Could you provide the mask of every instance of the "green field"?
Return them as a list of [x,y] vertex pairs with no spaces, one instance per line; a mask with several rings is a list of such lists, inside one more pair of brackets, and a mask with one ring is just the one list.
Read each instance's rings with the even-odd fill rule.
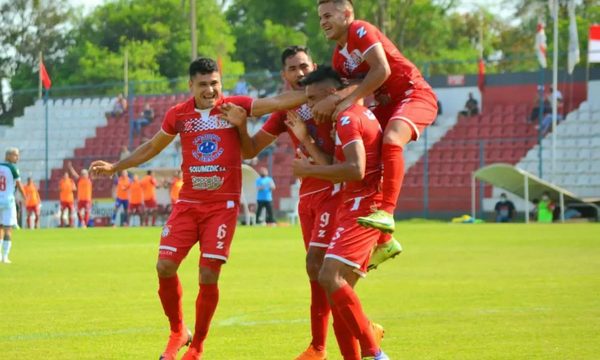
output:
[[[600,359],[600,225],[464,225],[399,223],[398,232],[406,252],[359,282],[358,290],[367,314],[387,329],[383,347],[392,359]],[[154,267],[160,229],[107,229],[16,231],[11,257],[14,264],[0,264],[0,354],[3,359],[157,359],[168,337],[168,326],[156,294],[157,284]],[[205,349],[204,360],[266,359],[291,360],[309,344],[308,305],[309,288],[303,265],[303,251],[298,228],[256,228],[240,227],[235,236],[230,263],[224,267],[221,279],[221,299]],[[184,291],[185,312],[189,325],[193,325],[193,308],[197,290],[197,251],[193,251],[180,270]],[[332,330],[328,345],[331,360],[340,359]]]

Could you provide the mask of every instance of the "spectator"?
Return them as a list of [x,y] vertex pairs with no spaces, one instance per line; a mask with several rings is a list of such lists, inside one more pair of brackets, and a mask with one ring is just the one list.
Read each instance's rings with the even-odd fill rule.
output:
[[122,160],[129,156],[130,155],[130,151],[129,151],[127,146],[125,145],[123,145],[121,149],[121,150],[120,154],[119,159]]
[[465,104],[465,106],[464,110],[460,111],[459,114],[465,116],[474,116],[479,114],[479,112],[478,101],[474,98],[473,93],[469,93],[469,97]]
[[563,96],[560,90],[556,89],[554,92],[553,87],[550,87],[550,91],[548,95],[550,97],[552,97],[556,92],[556,96],[558,105],[562,104],[564,100],[563,101]]
[[244,77],[242,76],[235,85],[233,92],[233,95],[248,95],[250,90],[248,85]]
[[154,111],[150,106],[150,104],[146,104],[143,111],[141,113],[141,117],[137,119],[135,119],[133,125],[133,129],[134,135],[137,134],[141,134],[141,131],[142,127],[146,126],[151,123],[154,119]]
[[503,192],[500,196],[500,201],[497,202],[495,206],[496,218],[496,222],[511,222],[513,219],[515,208],[513,202],[507,199],[507,195]]
[[27,178],[27,183],[24,188],[25,192],[25,199],[27,216],[26,219],[26,228],[32,228],[31,221],[30,219],[33,214],[34,220],[33,228],[39,228],[40,224],[39,222],[41,202],[39,192],[36,186],[31,177]]
[[125,112],[127,111],[128,106],[127,101],[124,97],[122,93],[121,93],[116,98],[111,111],[105,113],[107,117],[108,116],[112,116],[113,117],[121,115]]
[[[533,109],[528,119],[528,122],[537,122],[539,118],[540,114],[540,99],[539,92],[536,96]],[[542,117],[543,117],[549,113],[551,113],[551,104],[547,97],[545,97],[544,100],[542,110]]]
[[537,221],[541,223],[552,223],[553,219],[553,211],[555,206],[550,197],[548,192],[544,192],[537,206]]
[[266,209],[266,224],[274,224],[275,222],[273,215],[272,202],[272,192],[275,188],[275,184],[272,178],[268,176],[269,174],[267,168],[261,167],[259,170],[260,177],[256,180],[257,194],[257,201],[256,222],[258,225],[263,208]]

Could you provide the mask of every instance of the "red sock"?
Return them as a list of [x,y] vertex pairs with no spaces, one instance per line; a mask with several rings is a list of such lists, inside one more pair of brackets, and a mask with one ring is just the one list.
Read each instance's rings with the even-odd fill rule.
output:
[[211,320],[215,312],[219,297],[219,290],[217,284],[200,284],[200,290],[196,302],[196,320],[194,336],[190,346],[202,353],[203,348],[203,343],[208,333]]
[[334,308],[338,311],[352,335],[358,339],[361,347],[362,356],[374,356],[379,352],[379,348],[376,343],[370,323],[363,310],[358,297],[352,288],[348,284],[335,291],[331,296]]
[[384,143],[382,147],[383,169],[383,183],[382,185],[383,197],[381,209],[393,214],[395,209],[402,185],[405,171],[404,167],[403,148],[399,145]]
[[390,241],[392,237],[391,234],[385,233],[381,233],[377,241],[377,245],[385,244],[386,243]]
[[360,352],[359,343],[357,339],[353,336],[349,329],[346,325],[340,313],[333,306],[332,310],[333,320],[333,327],[336,338],[339,348],[344,360],[361,360]]
[[86,208],[84,215],[85,225],[87,226],[88,222],[89,224],[90,215],[90,211],[87,209]]
[[183,324],[182,295],[182,288],[177,275],[169,278],[159,278],[159,288],[158,292],[165,314],[168,318],[170,323],[170,328],[172,332],[181,332]]
[[64,225],[64,213],[65,212],[61,211],[60,216],[60,227],[63,227]]
[[153,215],[152,218],[152,226],[155,226],[156,224],[156,215]]
[[318,281],[310,281],[311,291],[311,323],[312,341],[311,343],[316,350],[322,351],[325,349],[330,309],[329,303],[327,299],[326,293],[323,288],[319,285]]

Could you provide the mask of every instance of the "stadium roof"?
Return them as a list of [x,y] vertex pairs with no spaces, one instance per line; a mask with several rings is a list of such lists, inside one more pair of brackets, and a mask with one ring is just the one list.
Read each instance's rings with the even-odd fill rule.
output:
[[[544,192],[548,192],[551,198],[560,200],[561,205],[565,203],[576,204],[584,204],[597,208],[593,203],[595,201],[588,199],[584,200],[571,192],[556,185],[539,178],[528,172],[509,164],[499,163],[486,166],[479,169],[473,174],[474,178],[510,192],[521,197],[527,201],[530,199],[540,198]],[[561,206],[561,219],[564,219],[564,206]],[[475,211],[475,203],[473,200],[473,214]],[[473,188],[473,195],[476,189]]]

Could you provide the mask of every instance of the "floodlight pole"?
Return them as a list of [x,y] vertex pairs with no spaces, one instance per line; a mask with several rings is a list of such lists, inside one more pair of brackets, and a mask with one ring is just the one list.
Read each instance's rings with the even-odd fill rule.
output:
[[552,140],[551,163],[551,181],[555,182],[556,178],[555,173],[556,167],[556,149],[557,135],[556,131],[557,121],[557,89],[558,77],[557,73],[558,67],[558,22],[559,0],[552,0],[553,33],[553,73],[552,102]]

